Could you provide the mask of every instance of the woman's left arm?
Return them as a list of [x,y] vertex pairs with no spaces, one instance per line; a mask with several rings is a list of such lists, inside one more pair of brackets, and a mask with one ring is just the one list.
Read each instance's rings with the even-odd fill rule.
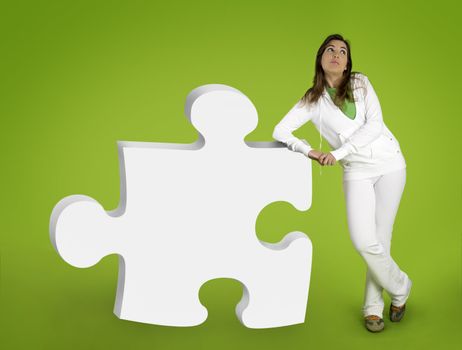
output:
[[364,74],[364,82],[366,87],[365,102],[365,106],[366,112],[365,116],[366,122],[348,138],[346,142],[340,147],[330,153],[334,156],[336,160],[340,160],[350,154],[358,152],[359,148],[366,146],[375,140],[381,135],[383,128],[383,118],[379,100],[368,78]]

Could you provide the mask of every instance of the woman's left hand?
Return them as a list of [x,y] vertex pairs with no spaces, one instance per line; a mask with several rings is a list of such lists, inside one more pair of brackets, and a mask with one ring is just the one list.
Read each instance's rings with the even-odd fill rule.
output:
[[323,153],[319,156],[318,160],[319,164],[323,165],[334,165],[336,164],[336,160],[334,156],[329,152],[330,153]]

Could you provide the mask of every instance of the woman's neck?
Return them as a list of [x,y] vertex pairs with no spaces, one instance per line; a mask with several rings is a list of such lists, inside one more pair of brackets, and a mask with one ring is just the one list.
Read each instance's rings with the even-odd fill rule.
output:
[[328,87],[333,88],[337,88],[342,80],[342,75],[335,75],[325,74],[325,78],[328,84]]

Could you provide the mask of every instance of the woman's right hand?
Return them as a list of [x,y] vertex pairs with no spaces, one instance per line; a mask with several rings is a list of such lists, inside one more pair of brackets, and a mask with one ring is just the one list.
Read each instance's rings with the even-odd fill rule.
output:
[[314,160],[318,160],[320,155],[324,153],[313,149],[309,151],[308,156],[309,158]]

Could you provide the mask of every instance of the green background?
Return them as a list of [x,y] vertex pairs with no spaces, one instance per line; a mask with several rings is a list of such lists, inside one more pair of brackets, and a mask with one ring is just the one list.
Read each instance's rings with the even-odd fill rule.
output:
[[[0,2],[1,82],[0,104],[2,165],[1,170],[1,349],[105,348],[172,349],[252,348],[361,349],[425,349],[461,345],[461,207],[462,197],[460,152],[461,148],[460,93],[460,9],[455,1],[207,1],[58,1],[4,1]],[[204,324],[189,328],[162,327],[120,320],[112,313],[117,279],[117,256],[110,255],[89,269],[77,269],[65,263],[54,250],[49,239],[49,218],[54,204],[67,195],[81,193],[97,199],[108,211],[117,207],[119,196],[119,173],[116,140],[190,143],[198,136],[183,114],[185,98],[191,90],[203,84],[220,83],[236,87],[251,99],[259,112],[259,125],[245,140],[252,141],[271,140],[272,129],[312,83],[316,50],[327,35],[339,32],[351,41],[353,69],[367,74],[380,99],[385,122],[398,139],[407,163],[407,182],[393,231],[392,256],[414,281],[405,319],[397,325],[388,321],[389,298],[386,294],[385,331],[375,335],[364,329],[361,311],[366,267],[349,240],[340,166],[322,167],[313,162],[313,204],[308,212],[297,212],[287,203],[277,202],[266,207],[257,218],[257,233],[261,240],[276,242],[293,229],[307,232],[313,244],[313,263],[306,322],[295,326],[263,330],[247,329],[239,323],[233,311],[243,292],[240,283],[222,278],[206,283],[200,291],[200,299],[210,312]],[[295,133],[318,148],[320,136],[310,122]],[[323,151],[329,151],[327,142],[323,141]]]

